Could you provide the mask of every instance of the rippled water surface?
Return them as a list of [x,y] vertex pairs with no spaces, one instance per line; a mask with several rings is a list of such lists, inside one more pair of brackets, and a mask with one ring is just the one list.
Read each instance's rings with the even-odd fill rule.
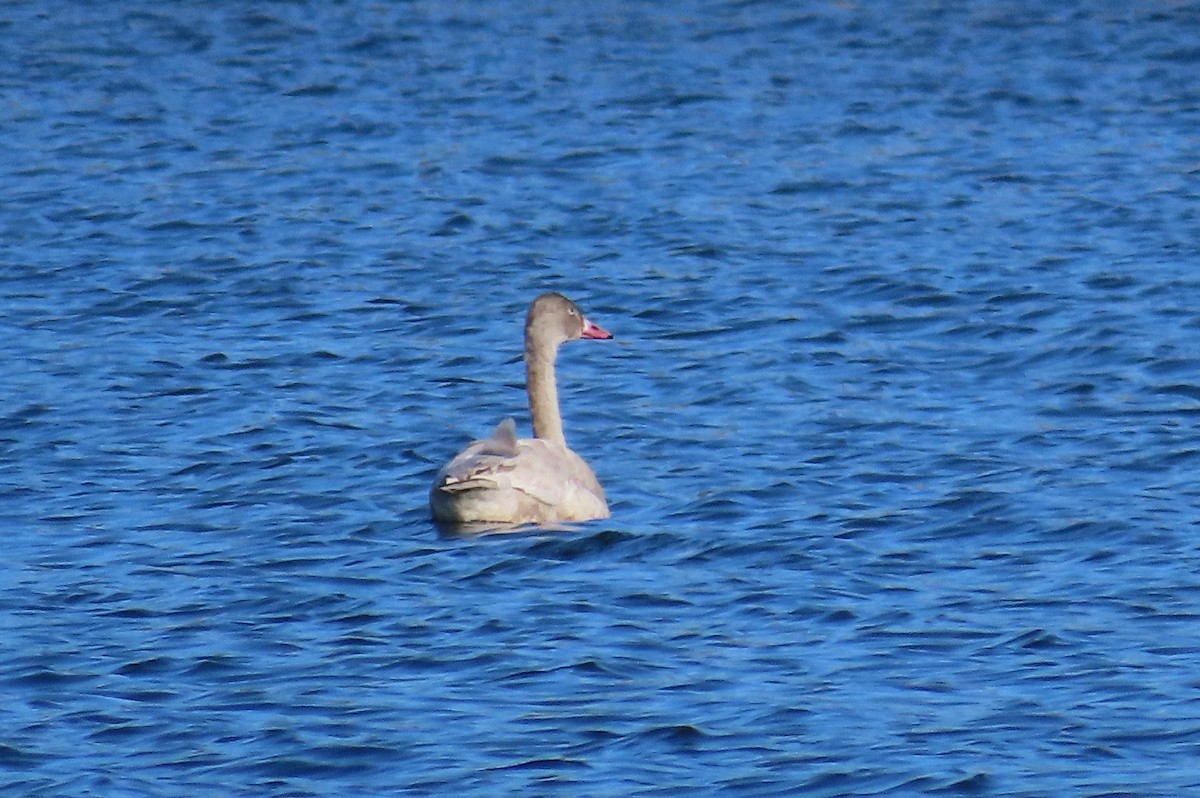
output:
[[[8,3],[1,8],[0,202],[0,521],[7,555],[0,587],[0,789],[11,795],[807,795],[1182,796],[1200,791],[1200,197],[1200,6],[1193,2],[835,3],[136,3]],[[527,431],[520,335],[527,302],[549,288],[569,294],[618,338],[564,348],[559,369],[568,436],[606,485],[614,517],[571,530],[466,538],[438,535],[425,505],[432,473],[467,441],[512,414]]]

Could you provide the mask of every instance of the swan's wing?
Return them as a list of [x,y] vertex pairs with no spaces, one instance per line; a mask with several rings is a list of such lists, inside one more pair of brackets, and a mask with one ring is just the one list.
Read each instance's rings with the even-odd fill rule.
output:
[[539,439],[525,439],[519,441],[520,454],[508,476],[509,484],[514,488],[551,507],[574,507],[582,503],[589,505],[597,501],[604,504],[604,492],[589,466],[575,453],[568,448]]
[[506,474],[516,467],[520,453],[514,419],[508,417],[497,426],[491,437],[473,442],[450,462],[439,475],[436,486],[441,490],[453,492],[482,488],[498,487]]
[[495,429],[492,436],[486,439],[476,442],[480,446],[483,453],[500,457],[515,457],[519,452],[514,418],[505,418]]
[[579,456],[564,446],[539,439],[517,440],[514,421],[506,418],[489,438],[472,443],[439,473],[431,497],[435,513],[448,520],[504,521],[517,523],[602,518],[609,514],[603,491],[590,468]]

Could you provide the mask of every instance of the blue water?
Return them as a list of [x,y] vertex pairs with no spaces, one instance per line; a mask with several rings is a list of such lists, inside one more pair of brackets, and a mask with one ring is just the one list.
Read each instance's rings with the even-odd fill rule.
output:
[[[144,3],[124,1],[0,6],[0,333],[0,520],[5,550],[0,596],[0,793],[26,796],[669,795],[823,796],[1182,796],[1200,791],[1200,5],[1194,2],[814,3],[699,2],[664,4],[405,2]],[[618,339],[565,347],[559,367],[568,437],[606,485],[614,517],[573,530],[468,538],[441,536],[428,519],[426,492],[437,467],[508,414],[528,430],[519,357],[522,316],[534,294],[564,291]]]

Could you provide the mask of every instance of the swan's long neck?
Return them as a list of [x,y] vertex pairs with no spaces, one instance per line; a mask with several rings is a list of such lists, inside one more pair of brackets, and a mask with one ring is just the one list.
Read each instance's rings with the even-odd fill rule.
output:
[[528,397],[535,437],[566,445],[559,405],[555,373],[556,347],[538,346],[536,341],[527,341],[525,355]]

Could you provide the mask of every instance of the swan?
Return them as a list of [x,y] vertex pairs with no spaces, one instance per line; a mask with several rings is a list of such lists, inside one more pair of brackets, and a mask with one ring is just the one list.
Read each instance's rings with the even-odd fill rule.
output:
[[434,521],[457,526],[538,524],[606,518],[610,515],[604,492],[588,463],[566,445],[559,405],[555,373],[556,352],[562,343],[579,339],[611,339],[613,335],[587,319],[575,302],[556,292],[540,294],[531,304],[525,322],[525,359],[528,398],[534,433],[533,439],[518,438],[513,418],[503,419],[489,438],[471,443],[438,473],[429,496]]

